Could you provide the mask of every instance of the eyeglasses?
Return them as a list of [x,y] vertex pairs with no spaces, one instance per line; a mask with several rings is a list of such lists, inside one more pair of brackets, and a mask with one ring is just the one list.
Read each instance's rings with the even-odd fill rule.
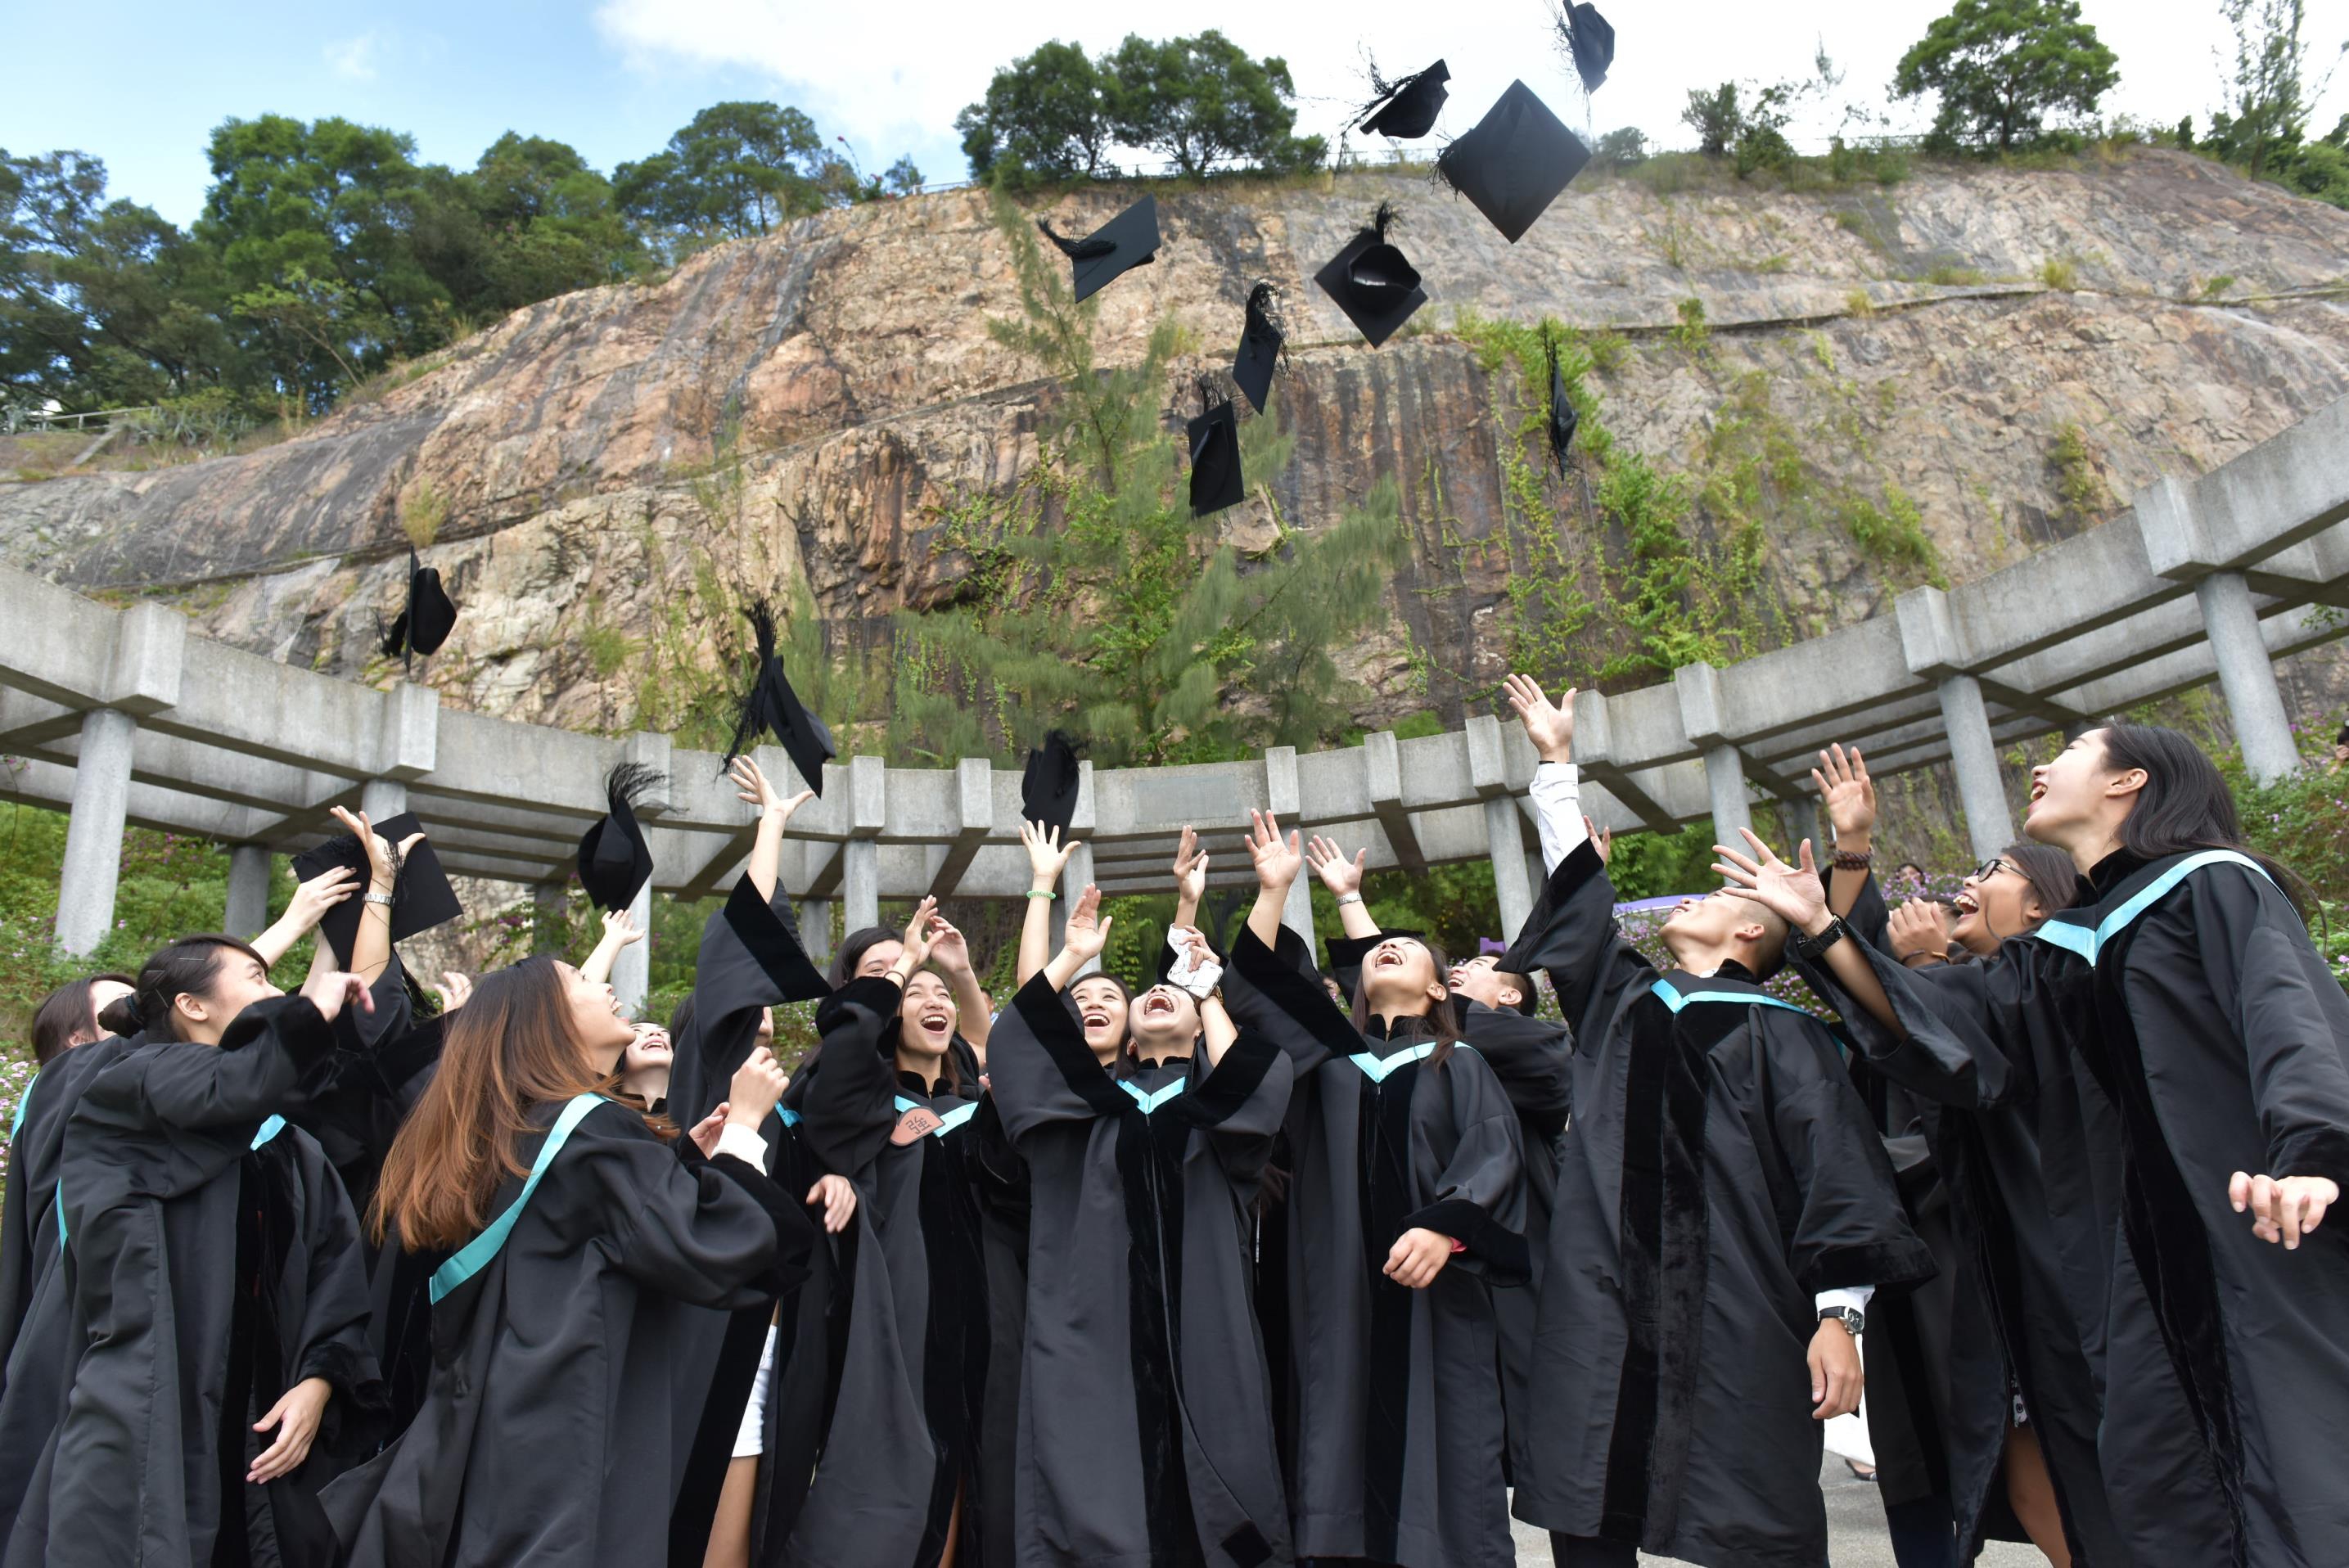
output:
[[1986,881],[2002,872],[2021,875],[2019,869],[2011,865],[2001,857],[1994,857],[1976,869],[1968,880],[1978,881]]

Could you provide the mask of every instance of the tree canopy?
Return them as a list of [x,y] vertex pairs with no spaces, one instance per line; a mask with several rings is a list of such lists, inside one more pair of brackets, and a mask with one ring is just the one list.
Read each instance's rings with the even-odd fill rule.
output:
[[2050,117],[2082,119],[2094,115],[2100,98],[2119,81],[2116,57],[2081,17],[2077,0],[1957,0],[1951,11],[1930,25],[1925,36],[1906,52],[1897,66],[1890,91],[1897,99],[1937,92],[1940,99],[1932,137],[1943,144],[1992,145],[2003,150],[2039,139]]

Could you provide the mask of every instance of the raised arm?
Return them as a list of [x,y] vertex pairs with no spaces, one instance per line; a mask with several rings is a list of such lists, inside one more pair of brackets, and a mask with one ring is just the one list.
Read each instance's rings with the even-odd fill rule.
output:
[[[1559,702],[1553,703],[1529,676],[1513,674],[1506,678],[1503,691],[1540,758],[1531,791],[1546,873],[1552,873],[1579,844],[1592,841],[1590,820],[1581,811],[1578,797],[1578,773],[1573,759],[1573,703],[1578,688],[1568,687]],[[1604,867],[1612,842],[1598,844],[1598,862]]]
[[1361,850],[1350,861],[1335,841],[1317,834],[1306,844],[1306,861],[1335,899],[1345,936],[1353,939],[1375,938],[1381,934],[1379,926],[1370,914],[1360,890],[1367,862],[1367,849]]
[[1173,926],[1194,927],[1197,924],[1197,913],[1206,891],[1209,857],[1198,848],[1196,832],[1191,825],[1185,824],[1182,830],[1172,868],[1172,874],[1175,886],[1176,903]]
[[1811,771],[1833,833],[1834,860],[1826,882],[1828,909],[1837,915],[1850,918],[1870,880],[1872,837],[1878,816],[1875,790],[1861,751],[1856,747],[1848,752],[1839,743],[1819,752],[1819,766]]
[[987,1066],[987,1047],[990,1034],[992,1004],[977,976],[965,935],[942,916],[933,914],[928,930],[931,960],[947,982],[957,1008],[957,1030],[972,1047],[983,1071]]
[[601,984],[608,981],[618,956],[626,947],[644,939],[647,934],[636,924],[626,909],[606,913],[603,917],[603,933],[596,945],[580,966],[582,978],[592,984]]
[[1015,972],[1017,985],[1022,985],[1042,971],[1050,956],[1050,903],[1059,897],[1058,887],[1065,865],[1077,846],[1073,842],[1063,844],[1060,829],[1023,820],[1020,827],[1021,841],[1028,856],[1031,876],[1027,896]]
[[1260,886],[1247,921],[1247,928],[1267,949],[1277,947],[1288,891],[1304,866],[1299,834],[1293,830],[1283,840],[1273,813],[1252,811],[1247,845]]
[[761,897],[771,902],[775,898],[778,885],[781,848],[784,830],[792,813],[814,797],[813,790],[803,790],[790,798],[781,797],[750,755],[737,756],[728,771],[738,789],[738,799],[757,809],[760,815],[745,872]]
[[332,814],[357,839],[365,854],[368,869],[368,883],[349,959],[349,970],[371,985],[383,974],[391,955],[391,920],[400,863],[426,836],[420,832],[408,836],[396,849],[378,835],[368,816],[335,807]]

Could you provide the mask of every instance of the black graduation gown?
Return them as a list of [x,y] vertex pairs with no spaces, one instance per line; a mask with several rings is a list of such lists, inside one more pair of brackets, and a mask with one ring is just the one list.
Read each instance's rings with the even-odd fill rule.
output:
[[[94,1074],[73,1109],[57,1179],[67,1238],[63,1270],[73,1303],[71,1389],[55,1435],[36,1469],[8,1544],[7,1564],[233,1562],[326,1563],[333,1549],[314,1500],[316,1487],[368,1442],[381,1391],[365,1339],[366,1264],[348,1200],[317,1145],[271,1109],[293,1102],[330,1045],[330,1029],[309,1001],[295,995],[254,1004],[232,1025],[220,1047],[145,1040]],[[315,1376],[334,1386],[318,1438],[301,1470],[262,1489],[244,1483],[244,1469],[269,1439],[250,1427],[290,1386]]]
[[[1299,1557],[1363,1557],[1413,1568],[1481,1568],[1515,1563],[1502,1471],[1506,1441],[1490,1285],[1525,1282],[1525,1171],[1518,1121],[1491,1068],[1472,1048],[1455,1048],[1439,1071],[1424,1067],[1432,1042],[1421,1020],[1406,1020],[1392,1038],[1357,1032],[1323,987],[1299,939],[1284,930],[1273,949],[1245,929],[1236,942],[1225,991],[1237,1021],[1272,1038],[1288,1057],[1296,1077],[1285,1126],[1294,1171],[1285,1209],[1293,1417],[1288,1423],[1293,1542]],[[1426,1290],[1411,1291],[1381,1273],[1392,1242],[1415,1226],[1448,1234],[1465,1244]]]
[[[807,1258],[805,1274],[779,1305],[771,1303],[724,1315],[679,1308],[670,1560],[681,1568],[700,1568],[722,1485],[771,1323],[778,1327],[775,1363],[771,1371],[751,1531],[753,1563],[779,1563],[812,1471],[822,1422],[823,1356],[795,1352],[821,1345],[833,1274],[834,1245],[819,1233]],[[725,1100],[733,1075],[754,1049],[762,1009],[825,995],[830,987],[803,953],[787,894],[761,900],[746,872],[704,926],[690,999],[675,1022],[667,1112],[679,1129],[690,1129]],[[773,1179],[788,1194],[802,1199],[819,1174],[794,1130],[796,1111],[781,1110],[760,1129]]]
[[401,963],[395,953],[370,988],[373,1008],[345,1007],[334,1023],[335,1049],[317,1075],[314,1087],[288,1114],[288,1120],[311,1135],[324,1150],[347,1191],[355,1211],[364,1217],[372,1206],[385,1154],[437,1060],[438,1018],[418,1018]]
[[1817,1484],[1822,1428],[1812,1417],[1806,1353],[1817,1326],[1814,1295],[1838,1286],[1897,1287],[1929,1276],[1932,1260],[1902,1215],[1887,1157],[1823,1023],[1734,975],[1661,977],[1616,928],[1613,891],[1595,846],[1584,841],[1557,864],[1503,967],[1517,973],[1548,970],[1574,1034],[1573,1126],[1565,1142],[1536,1338],[1529,1470],[1517,1477],[1516,1515],[1553,1532],[1617,1541],[1712,1568],[1820,1568],[1826,1561],[1826,1514]]
[[43,1068],[19,1101],[4,1201],[0,1201],[0,1547],[6,1542],[36,1465],[63,1413],[72,1364],[72,1305],[69,1287],[59,1268],[60,1236],[54,1202],[69,1114],[88,1083],[104,1066],[145,1038],[113,1037],[67,1050]]
[[[678,1312],[685,1306],[730,1311],[770,1302],[798,1273],[813,1234],[802,1207],[762,1173],[727,1154],[705,1161],[688,1138],[664,1144],[629,1106],[585,1096],[589,1105],[534,1107],[533,1123],[571,1129],[537,1179],[509,1177],[492,1203],[492,1227],[453,1256],[439,1279],[445,1291],[432,1309],[435,1362],[429,1395],[409,1429],[381,1455],[327,1487],[322,1501],[353,1568],[641,1568],[666,1556],[669,1526],[662,1483],[670,1471]],[[536,1167],[552,1132],[517,1150]]]
[[1018,992],[989,1034],[989,1090],[1030,1171],[1033,1222],[1015,1506],[1022,1568],[1084,1564],[1106,1568],[1247,1567],[1291,1557],[1267,1366],[1251,1305],[1252,1205],[1289,1096],[1291,1065],[1271,1039],[1245,1032],[1211,1070],[1203,1057],[1143,1065],[1114,1080],[1088,1048],[1071,1006],[1040,974]]
[[1854,1033],[1914,1087],[1961,1106],[2031,1100],[2041,1131],[2042,1175],[2062,1294],[2100,1395],[2099,1454],[2122,1562],[2302,1566],[2336,1562],[2349,1532],[2349,1492],[2338,1485],[2336,1455],[2349,1426],[2349,1244],[2329,1225],[2292,1253],[2258,1240],[2227,1199],[2232,1171],[2322,1175],[2349,1185],[2349,1004],[2282,891],[2240,858],[2203,851],[2147,862],[2118,853],[2096,867],[2077,906],[2003,946],[1996,962],[1916,974],[1876,964],[1911,1038],[1898,1047],[1858,1018]]
[[801,1134],[817,1162],[854,1184],[860,1202],[840,1253],[846,1310],[833,1320],[823,1447],[786,1553],[790,1562],[813,1568],[876,1563],[928,1568],[943,1554],[957,1491],[962,1497],[957,1563],[984,1568],[988,1543],[1006,1539],[996,1512],[1010,1503],[983,1487],[978,1452],[990,1426],[988,1360],[994,1341],[980,1189],[988,1175],[982,1143],[980,1086],[967,1078],[958,1091],[898,1073],[893,1064],[901,994],[887,979],[862,976],[844,985],[819,1007],[820,1045],[792,1086]]

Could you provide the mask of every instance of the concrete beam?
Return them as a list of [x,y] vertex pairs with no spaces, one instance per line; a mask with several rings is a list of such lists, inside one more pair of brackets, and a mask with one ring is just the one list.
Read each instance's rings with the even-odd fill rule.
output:
[[1404,807],[1401,752],[1396,736],[1391,731],[1377,731],[1365,735],[1361,750],[1365,787],[1369,800],[1402,870],[1423,873],[1427,862]]

